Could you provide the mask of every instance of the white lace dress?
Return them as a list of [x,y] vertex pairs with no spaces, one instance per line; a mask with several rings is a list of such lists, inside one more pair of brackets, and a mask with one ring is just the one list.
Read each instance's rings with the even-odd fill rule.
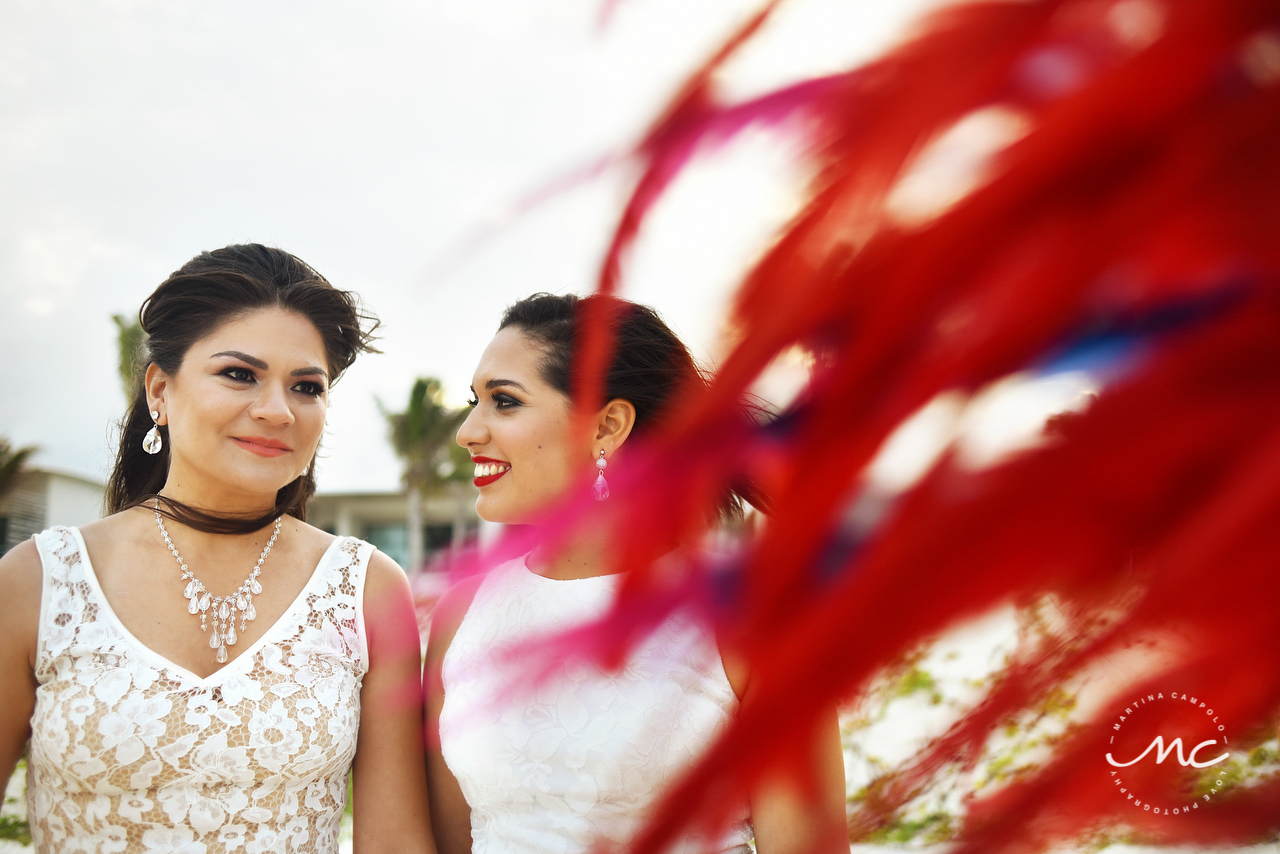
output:
[[361,602],[371,545],[348,537],[333,541],[297,599],[263,637],[214,674],[202,679],[140,644],[119,621],[103,595],[78,529],[54,528],[35,536],[45,571],[36,666],[37,688],[27,775],[28,816],[37,852],[181,852],[187,854],[282,852],[335,852],[360,715],[360,689],[368,661]]
[[[530,659],[508,654],[528,638],[544,638],[601,615],[613,601],[617,576],[566,581],[547,579],[528,570],[522,557],[493,570],[480,586],[441,664],[445,698],[440,717],[441,750],[471,809],[473,854],[521,853],[564,854],[587,851],[602,843],[622,844],[638,830],[652,804],[707,747],[738,706],[713,637],[696,621],[676,615],[636,649],[619,672],[607,672],[587,662],[560,663],[532,688]],[[745,850],[751,835],[744,806],[742,817],[722,838],[688,837],[670,851],[686,854]]]

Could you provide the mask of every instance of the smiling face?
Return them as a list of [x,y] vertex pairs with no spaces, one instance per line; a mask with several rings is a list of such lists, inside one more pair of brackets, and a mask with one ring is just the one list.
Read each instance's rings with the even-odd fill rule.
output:
[[591,471],[590,463],[601,448],[595,446],[596,432],[575,437],[571,399],[544,381],[539,370],[544,354],[540,345],[517,326],[510,326],[498,332],[483,353],[472,382],[473,409],[457,433],[457,442],[469,451],[477,466],[475,483],[481,491],[475,509],[484,520],[514,524],[527,524],[547,510],[575,477]]
[[160,412],[160,423],[168,425],[171,458],[164,494],[204,509],[234,512],[274,505],[276,492],[301,475],[312,461],[324,428],[327,409],[328,370],[323,340],[314,325],[304,316],[278,308],[265,308],[228,320],[189,347],[177,372],[170,377],[152,363],[146,378],[149,407]]

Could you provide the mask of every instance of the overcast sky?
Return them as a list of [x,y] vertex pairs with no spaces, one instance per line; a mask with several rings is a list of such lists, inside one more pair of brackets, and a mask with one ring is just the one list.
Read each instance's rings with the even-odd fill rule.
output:
[[[374,398],[401,408],[415,375],[442,377],[451,402],[462,403],[473,366],[506,304],[537,290],[586,292],[617,210],[626,174],[608,174],[512,219],[512,203],[552,179],[623,147],[640,133],[676,85],[757,3],[753,0],[622,0],[603,29],[598,0],[219,0],[4,0],[0,13],[0,287],[6,371],[0,373],[0,435],[42,448],[35,463],[102,478],[109,467],[111,428],[125,405],[115,370],[114,313],[131,314],[165,276],[201,250],[250,240],[279,246],[304,258],[340,287],[356,290],[383,320],[381,355],[362,357],[334,390],[319,475],[321,491],[391,490],[400,477]],[[714,358],[723,297],[794,203],[798,176],[785,141],[755,135],[687,175],[656,213],[628,270],[627,296],[655,305],[705,360]],[[906,23],[934,0],[791,0],[767,33],[733,67],[727,81],[739,96],[872,56],[900,36]]]

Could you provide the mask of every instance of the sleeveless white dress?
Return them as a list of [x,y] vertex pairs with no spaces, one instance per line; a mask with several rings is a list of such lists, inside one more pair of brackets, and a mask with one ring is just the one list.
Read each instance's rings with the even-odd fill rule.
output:
[[[445,698],[439,721],[442,752],[471,809],[473,854],[586,852],[603,843],[622,844],[638,831],[656,800],[708,746],[736,709],[738,703],[723,668],[714,637],[698,621],[677,613],[635,650],[620,671],[610,673],[589,662],[559,662],[534,685],[530,657],[509,654],[527,640],[545,638],[601,616],[612,603],[618,579],[613,576],[564,581],[545,578],[530,571],[522,557],[497,568],[482,582],[441,664]],[[691,835],[669,850],[686,854],[745,850],[752,835],[744,806],[740,820],[717,840]]]
[[78,529],[57,527],[36,535],[44,576],[35,676],[38,681],[27,772],[27,811],[37,852],[181,852],[187,854],[336,851],[360,716],[360,689],[368,661],[361,600],[371,545],[351,538],[336,538],[291,607],[259,640],[211,676],[202,679],[145,647],[123,626],[104,597]]

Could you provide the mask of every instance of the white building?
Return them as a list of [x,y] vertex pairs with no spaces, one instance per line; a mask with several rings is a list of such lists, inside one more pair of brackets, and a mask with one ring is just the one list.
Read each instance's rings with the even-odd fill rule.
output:
[[[68,472],[32,466],[26,470],[19,483],[0,503],[0,548],[6,552],[35,533],[55,525],[81,526],[104,516],[104,485],[94,480]],[[407,492],[391,493],[325,493],[314,496],[309,508],[308,522],[331,533],[358,537],[371,543],[412,573],[409,536],[409,512]],[[453,543],[455,525],[461,525],[463,537],[469,539],[475,536],[480,522],[474,511],[473,496],[467,495],[465,505],[448,496],[428,497],[422,503],[422,563],[429,563],[433,553]]]
[[308,523],[334,534],[359,537],[371,543],[398,563],[411,575],[430,562],[433,553],[450,545],[454,540],[455,525],[462,526],[462,536],[467,539],[473,538],[479,528],[479,519],[474,510],[474,495],[467,494],[462,502],[447,496],[433,496],[423,499],[421,508],[423,556],[416,567],[410,553],[409,520],[410,512],[407,491],[390,493],[320,493],[313,498],[308,511]]
[[104,514],[104,485],[94,480],[74,473],[39,467],[28,467],[17,486],[0,501],[0,549],[4,552],[42,530],[55,525],[80,526],[101,518]]

